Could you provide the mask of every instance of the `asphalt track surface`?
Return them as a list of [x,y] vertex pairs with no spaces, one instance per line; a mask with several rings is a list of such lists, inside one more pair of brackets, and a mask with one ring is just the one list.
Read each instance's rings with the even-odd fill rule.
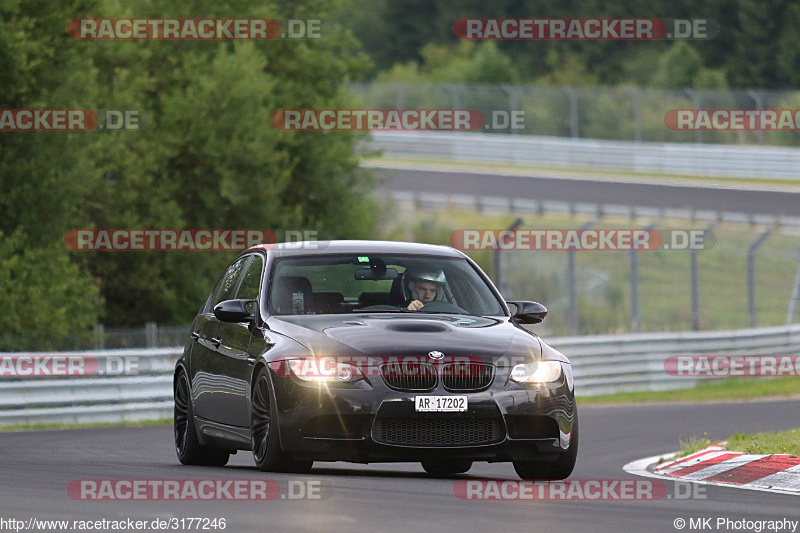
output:
[[[684,531],[691,531],[688,520],[706,517],[752,520],[800,519],[797,496],[751,491],[726,487],[704,487],[703,498],[642,501],[462,501],[453,494],[454,482],[465,479],[495,479],[518,480],[510,464],[476,463],[466,475],[430,477],[416,463],[358,465],[343,463],[316,463],[309,475],[259,473],[249,452],[239,452],[226,467],[188,467],[179,464],[174,453],[171,426],[0,433],[2,460],[0,478],[0,519],[28,519],[113,520],[193,517],[226,518],[226,532],[323,531],[410,531],[617,532],[677,531],[673,524],[678,517],[688,521]],[[647,479],[626,474],[621,468],[631,460],[676,450],[680,439],[696,435],[722,439],[737,431],[774,431],[800,426],[800,412],[797,401],[684,405],[676,404],[580,408],[581,438],[578,463],[571,479]],[[320,483],[322,499],[251,501],[78,501],[71,499],[66,489],[70,481],[82,479],[273,479],[286,494],[289,482],[304,480]],[[667,495],[684,494],[673,481],[665,481]],[[717,531],[753,531],[721,528]]]
[[[0,531],[4,530],[2,519],[135,520],[206,517],[226,519],[226,528],[205,531],[248,532],[299,531],[434,531],[675,532],[674,520],[686,519],[685,531],[691,531],[690,519],[711,518],[712,531],[750,531],[754,529],[715,528],[716,520],[800,520],[797,496],[751,491],[727,487],[703,487],[698,496],[686,499],[685,485],[665,480],[667,498],[651,501],[462,501],[453,494],[456,481],[484,479],[519,480],[510,464],[476,463],[466,475],[430,477],[415,463],[357,465],[344,463],[317,463],[309,475],[259,473],[249,452],[239,452],[225,468],[180,466],[175,456],[171,426],[0,433]],[[764,402],[690,405],[676,404],[581,408],[581,439],[578,462],[571,480],[598,480],[643,479],[622,471],[624,464],[636,459],[677,450],[680,440],[696,435],[720,440],[735,432],[775,431],[800,426],[798,401]],[[740,190],[606,181],[473,174],[448,171],[377,170],[380,189],[455,194],[503,196],[513,198],[800,216],[800,193]],[[270,501],[82,501],[72,499],[66,491],[70,481],[85,479],[148,479],[275,480],[286,495],[292,482],[308,481],[319,485],[322,499],[277,499]]]
[[771,190],[758,190],[651,183],[638,183],[593,179],[555,178],[528,176],[481,174],[453,171],[415,170],[396,170],[374,169],[378,190],[427,192],[439,194],[482,196],[488,195],[499,197],[537,200],[678,209],[789,216],[800,216],[800,192],[787,192]]

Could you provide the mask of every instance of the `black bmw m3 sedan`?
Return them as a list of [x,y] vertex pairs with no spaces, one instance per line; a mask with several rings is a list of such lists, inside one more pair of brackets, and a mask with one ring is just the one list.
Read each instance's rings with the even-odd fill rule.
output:
[[250,450],[259,469],[266,471],[307,471],[315,461],[384,462],[418,462],[431,474],[460,474],[470,469],[474,461],[510,462],[523,479],[564,479],[572,473],[578,450],[578,425],[571,366],[567,358],[520,325],[542,322],[547,312],[543,305],[530,301],[505,302],[490,280],[470,258],[453,248],[412,243],[365,241],[321,241],[256,246],[240,254],[219,278],[198,316],[174,374],[174,433],[178,459],[185,464],[224,465],[237,450]]

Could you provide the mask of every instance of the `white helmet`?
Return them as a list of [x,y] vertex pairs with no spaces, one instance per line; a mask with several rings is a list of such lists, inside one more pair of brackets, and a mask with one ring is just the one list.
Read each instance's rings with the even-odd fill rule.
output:
[[436,295],[434,301],[441,301],[444,297],[444,289],[446,282],[446,278],[444,272],[439,268],[408,268],[404,273],[403,287],[405,300],[411,301],[418,300],[419,296],[414,285],[418,282],[423,281],[435,283],[437,288]]

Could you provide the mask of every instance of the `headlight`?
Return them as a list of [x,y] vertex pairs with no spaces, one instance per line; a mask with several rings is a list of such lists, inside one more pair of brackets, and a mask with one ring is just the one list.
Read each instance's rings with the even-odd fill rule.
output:
[[300,380],[306,382],[329,383],[353,383],[363,378],[363,374],[358,367],[352,364],[339,362],[332,358],[323,357],[317,358],[291,359],[287,360],[291,373]]
[[516,365],[512,370],[510,380],[520,383],[546,383],[558,381],[562,375],[562,367],[560,361],[540,361],[536,362]]

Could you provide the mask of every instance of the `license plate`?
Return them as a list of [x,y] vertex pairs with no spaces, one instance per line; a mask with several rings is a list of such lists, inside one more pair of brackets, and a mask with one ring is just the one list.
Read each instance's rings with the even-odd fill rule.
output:
[[468,406],[467,396],[463,395],[453,395],[449,396],[415,396],[415,412],[463,412],[467,411],[467,404]]

